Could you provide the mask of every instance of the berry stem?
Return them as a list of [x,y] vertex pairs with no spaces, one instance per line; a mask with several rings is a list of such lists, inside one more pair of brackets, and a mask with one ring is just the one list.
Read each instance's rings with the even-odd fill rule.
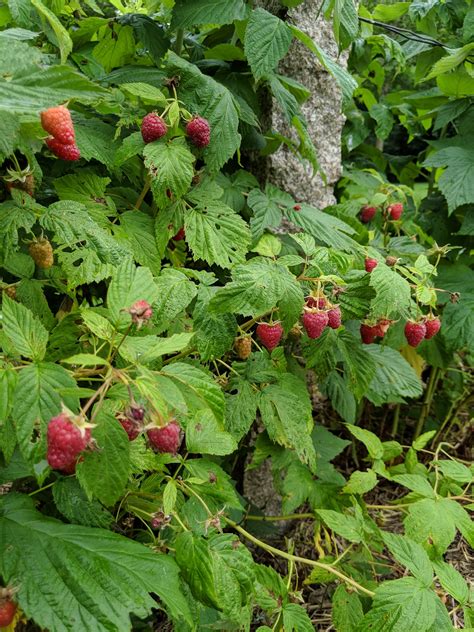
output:
[[134,209],[135,210],[139,210],[140,207],[143,202],[145,197],[149,190],[151,185],[151,180],[149,175],[147,174],[144,184],[143,188],[135,204]]
[[427,390],[426,389],[425,397],[423,401],[421,412],[418,420],[413,439],[416,440],[421,433],[430,410],[434,393],[440,376],[440,369],[437,367],[433,367],[431,373]]
[[183,45],[184,37],[184,29],[182,28],[178,28],[176,32],[176,36],[174,45],[174,49],[175,53],[179,56],[181,53]]
[[281,550],[270,545],[255,537],[233,521],[226,517],[226,522],[234,529],[250,541],[267,551],[291,561],[297,562],[323,569],[333,574],[346,583],[352,586],[359,591],[371,597],[374,597],[375,593],[357,582],[332,566],[331,565],[294,555]]

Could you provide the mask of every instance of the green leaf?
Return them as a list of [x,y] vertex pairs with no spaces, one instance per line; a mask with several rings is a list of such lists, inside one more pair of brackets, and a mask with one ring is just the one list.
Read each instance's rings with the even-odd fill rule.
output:
[[413,541],[408,537],[393,533],[382,532],[382,537],[386,545],[394,557],[414,575],[424,586],[429,587],[433,581],[433,574],[430,560],[426,552],[421,545]]
[[167,338],[160,338],[154,335],[135,337],[128,336],[122,343],[119,350],[120,355],[130,362],[134,363],[147,364],[152,362],[164,355],[173,354],[183,350],[188,347],[194,335],[193,333],[181,333],[172,335]]
[[356,632],[358,625],[363,617],[363,612],[361,602],[356,592],[348,592],[344,585],[339,585],[336,589],[332,597],[332,622],[337,632]]
[[72,50],[73,44],[68,32],[54,13],[40,0],[31,0],[31,4],[38,12],[49,24],[54,33],[54,38],[51,38],[47,30],[46,34],[53,44],[57,44],[59,46],[60,52],[61,63],[64,64]]
[[209,146],[203,150],[203,155],[209,169],[214,172],[220,169],[234,154],[239,149],[241,137],[238,132],[239,118],[235,100],[232,93],[226,88],[212,78],[200,72],[195,64],[190,63],[170,52],[168,71],[170,76],[176,74],[180,76],[178,95],[184,102],[191,112],[197,112],[209,121],[211,130],[211,137]]
[[367,351],[356,337],[348,331],[342,331],[337,338],[339,347],[348,375],[348,381],[349,387],[357,398],[360,399],[365,395],[376,371],[376,365],[374,361]]
[[107,319],[91,309],[83,309],[81,312],[81,316],[88,329],[98,337],[104,340],[111,342],[113,339],[115,334],[115,330],[112,324]]
[[456,505],[456,502],[445,499],[424,498],[424,499],[410,505],[404,523],[407,536],[425,546],[433,547],[435,552],[439,555],[444,553],[454,539],[456,534],[456,521],[449,503]]
[[373,459],[382,459],[384,450],[382,442],[375,434],[363,428],[353,425],[347,424],[346,426],[353,436],[364,444],[368,450],[369,456]]
[[406,313],[411,303],[411,293],[408,281],[394,271],[383,263],[379,262],[377,266],[370,274],[370,285],[376,290],[376,296],[372,301],[371,312],[374,318],[379,317],[388,317],[393,314],[397,315]]
[[225,427],[234,437],[238,441],[246,435],[256,418],[257,412],[257,394],[249,381],[239,379],[237,380],[232,380],[229,386],[230,394],[226,394],[226,402]]
[[144,149],[145,164],[149,171],[153,196],[159,206],[165,206],[169,201],[168,191],[176,200],[180,198],[189,190],[194,173],[193,166],[195,158],[181,137],[167,142],[158,142],[148,143]]
[[48,338],[48,332],[38,319],[34,317],[31,311],[22,305],[12,300],[4,294],[3,298],[2,321],[3,332],[14,346],[19,355],[38,361],[43,359],[45,355]]
[[342,490],[343,493],[356,494],[365,494],[376,486],[378,481],[375,473],[371,468],[366,471],[356,471],[352,473],[347,483]]
[[474,475],[471,469],[459,462],[451,460],[441,460],[434,463],[440,469],[444,476],[462,484],[471,483],[474,481]]
[[202,259],[211,265],[215,264],[225,268],[230,268],[237,263],[243,263],[250,243],[250,233],[246,222],[232,209],[222,204],[215,204],[211,203],[188,210],[185,217],[186,240],[193,253],[195,259]]
[[232,347],[237,329],[237,322],[235,318],[232,314],[217,314],[209,310],[209,302],[217,289],[201,285],[193,313],[193,326],[196,332],[195,338],[195,342],[203,362],[221,357]]
[[393,479],[394,481],[423,496],[431,498],[435,498],[435,493],[432,487],[429,482],[424,476],[417,474],[400,474],[394,476]]
[[121,26],[114,24],[101,38],[99,42],[94,48],[92,52],[93,57],[102,65],[106,72],[110,72],[113,68],[118,68],[124,65],[133,58],[135,51],[135,45],[133,29],[129,26]]
[[357,629],[357,632],[414,632],[424,632],[428,630],[435,620],[437,598],[435,593],[425,587],[417,579],[410,577],[406,577],[399,579],[385,582],[376,589],[372,607],[365,615]]
[[223,392],[220,388],[207,373],[191,365],[179,362],[163,367],[162,374],[172,379],[178,387],[191,410],[210,409],[218,422],[222,423],[224,419],[225,400]]
[[96,527],[100,527],[104,529],[110,528],[114,519],[112,515],[96,500],[89,501],[87,497],[76,478],[72,477],[65,477],[57,480],[54,484],[52,489],[55,504],[60,513],[66,517],[69,522],[85,526]]
[[283,623],[285,632],[313,632],[314,628],[313,624],[304,607],[295,603],[286,603],[282,609]]
[[76,396],[71,396],[66,394],[69,389],[75,389],[77,386],[75,381],[63,367],[52,363],[39,363],[30,365],[20,370],[14,396],[15,416],[14,420],[18,442],[24,455],[29,457],[32,447],[31,442],[37,423],[42,433],[42,445],[44,449],[46,427],[49,420],[60,412],[62,403],[74,411],[78,411],[78,400]]
[[120,215],[120,230],[118,231],[120,238],[127,242],[129,247],[133,254],[134,258],[140,265],[147,266],[153,274],[158,274],[161,268],[161,258],[156,241],[154,227],[155,221],[143,213],[135,211],[128,211]]
[[349,236],[354,234],[355,230],[345,222],[325,212],[306,204],[300,204],[300,211],[289,209],[286,213],[289,221],[297,226],[301,227],[306,232],[313,236],[316,240],[334,248],[346,252],[357,252],[361,247]]
[[309,464],[313,469],[315,462],[315,452],[310,435],[312,423],[311,405],[305,384],[292,374],[284,374],[277,384],[270,384],[262,390],[258,405],[263,423],[271,439],[278,444],[294,449],[302,461]]
[[244,42],[244,50],[253,74],[257,81],[274,70],[279,62],[287,53],[292,40],[292,34],[290,29],[282,20],[261,8],[257,8],[252,13],[246,28]]
[[174,269],[163,269],[155,284],[158,292],[158,297],[154,305],[156,313],[153,319],[154,323],[158,328],[158,333],[169,328],[176,318],[189,304],[196,295],[197,291],[196,285],[181,271]]
[[210,411],[199,411],[192,421],[188,422],[186,430],[186,447],[189,452],[216,455],[223,455],[230,454],[237,449],[237,443],[231,434],[227,432],[219,425],[214,416]]
[[86,367],[87,366],[91,367],[98,366],[105,366],[109,364],[106,359],[96,355],[92,354],[81,353],[73,355],[61,361],[64,363]]
[[75,117],[75,123],[76,141],[81,153],[81,157],[88,161],[93,159],[97,160],[111,169],[115,166],[116,153],[119,147],[118,142],[115,137],[115,128],[99,119],[87,119],[83,117]]
[[437,183],[447,201],[449,214],[453,213],[456,208],[465,204],[470,204],[474,202],[474,151],[462,136],[457,136],[445,141],[439,141],[433,144],[437,150],[428,156],[423,165],[430,167],[445,167]]
[[317,514],[329,528],[342,537],[351,542],[358,543],[362,541],[364,537],[360,524],[356,518],[336,511],[330,510],[316,509]]
[[449,564],[441,560],[436,560],[432,562],[434,570],[442,587],[462,605],[466,605],[468,602],[470,597],[468,584],[459,571]]
[[364,347],[376,364],[376,370],[366,393],[368,399],[378,406],[387,403],[405,402],[405,398],[418,398],[423,392],[421,380],[413,368],[398,351],[387,346],[372,344]]
[[178,620],[182,617],[192,624],[192,620],[187,603],[180,589],[179,571],[171,556],[156,553],[139,543],[105,530],[65,524],[36,512],[30,498],[11,493],[0,498],[0,571],[4,581],[20,587],[16,598],[26,617],[45,629],[74,631],[79,623],[83,632],[101,632],[130,629],[129,613],[145,618],[157,604],[148,593],[156,593],[162,600],[169,613]]
[[250,222],[253,242],[257,241],[263,234],[266,228],[276,228],[280,225],[282,218],[282,212],[278,204],[279,200],[273,199],[271,195],[264,193],[259,189],[253,189],[249,194],[247,200],[248,205],[253,211],[253,215]]
[[243,0],[194,0],[190,3],[189,0],[176,0],[173,10],[172,23],[172,29],[185,28],[203,24],[229,24],[236,20],[245,20],[248,10]]
[[428,74],[424,78],[425,81],[429,80],[441,74],[448,73],[465,61],[466,58],[470,56],[471,52],[474,48],[474,43],[470,43],[460,48],[452,49],[447,49],[452,51],[451,52],[437,61],[433,66]]
[[177,486],[175,480],[171,479],[166,485],[163,492],[163,510],[165,514],[171,514],[173,511],[176,503],[177,497]]
[[107,303],[111,316],[116,327],[123,326],[130,323],[130,315],[123,311],[129,308],[138,300],[146,300],[150,305],[154,303],[158,296],[158,289],[154,282],[153,276],[148,268],[142,267],[136,267],[130,259],[126,259],[116,270],[107,293]]
[[333,407],[343,420],[349,423],[354,423],[356,416],[356,402],[353,393],[350,391],[347,383],[341,375],[336,371],[331,371],[324,383],[324,388],[331,401]]

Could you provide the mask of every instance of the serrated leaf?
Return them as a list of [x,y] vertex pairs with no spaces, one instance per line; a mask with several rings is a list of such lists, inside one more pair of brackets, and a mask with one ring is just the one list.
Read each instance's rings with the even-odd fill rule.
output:
[[366,393],[376,371],[376,366],[375,362],[356,337],[347,331],[342,331],[338,337],[338,346],[343,358],[344,363],[348,374],[348,380],[349,387],[358,399],[362,398]]
[[392,403],[404,402],[406,398],[418,398],[423,392],[421,380],[413,368],[398,351],[387,346],[373,344],[364,346],[365,350],[375,362],[376,370],[366,393],[367,398],[375,404],[379,406],[385,403]]
[[355,230],[348,224],[338,218],[309,205],[305,204],[300,204],[300,210],[296,211],[292,209],[287,210],[286,214],[289,221],[299,227],[319,241],[326,245],[345,252],[353,253],[359,251],[360,247],[351,235],[355,234]]
[[85,526],[96,527],[100,527],[106,529],[110,527],[114,519],[112,515],[96,500],[90,501],[80,486],[76,478],[66,477],[57,480],[52,488],[54,500],[57,508],[63,516],[65,516],[69,522]]
[[153,274],[158,274],[161,268],[161,259],[156,241],[154,227],[154,220],[143,213],[135,211],[128,211],[120,215],[120,230],[119,234],[121,239],[127,242],[135,260],[141,265],[146,266],[151,270]]
[[61,361],[67,364],[71,364],[81,366],[104,366],[109,364],[106,359],[96,355],[92,354],[81,353],[69,357]]
[[394,481],[425,497],[431,498],[435,498],[436,495],[429,481],[424,476],[417,474],[398,474],[393,477]]
[[319,509],[315,511],[317,514],[329,528],[339,535],[351,542],[358,543],[362,541],[364,536],[359,523],[356,518],[336,511]]
[[77,477],[81,485],[90,499],[96,498],[106,506],[111,506],[122,496],[129,476],[129,440],[121,425],[117,420],[112,412],[103,405],[95,418],[96,427],[92,429],[92,435],[99,449],[84,453],[84,458],[77,466]]
[[247,204],[253,211],[253,215],[250,221],[252,236],[254,242],[259,239],[264,232],[266,228],[275,228],[280,225],[282,218],[282,212],[276,200],[259,189],[253,189],[249,194],[247,198]]
[[163,510],[165,514],[171,514],[173,511],[176,503],[177,497],[177,486],[175,480],[171,478],[167,483],[164,489],[163,494]]
[[9,339],[14,346],[18,354],[37,361],[44,359],[48,337],[48,332],[38,319],[34,317],[31,311],[24,306],[14,301],[7,296],[3,294],[2,317],[2,328],[4,333]]
[[53,44],[59,46],[60,50],[61,63],[64,64],[72,50],[73,44],[69,34],[56,15],[40,0],[31,0],[31,3],[38,12],[49,24],[54,33],[54,38],[50,37],[47,30],[46,34]]
[[248,10],[243,0],[193,0],[193,3],[186,0],[176,0],[173,10],[172,23],[173,29],[190,27],[203,24],[229,24],[236,20],[245,20]]
[[445,551],[454,539],[456,532],[456,527],[455,520],[450,511],[449,502],[456,504],[456,502],[443,499],[424,498],[424,499],[410,505],[404,523],[407,536],[425,546],[433,547],[435,552],[439,555]]
[[339,585],[334,592],[332,599],[332,621],[337,632],[356,632],[358,625],[363,617],[363,612],[362,605],[356,592],[349,592],[344,585]]
[[155,314],[153,320],[159,332],[169,328],[178,315],[185,309],[196,295],[197,291],[196,285],[181,271],[174,269],[164,269],[160,275],[156,280],[156,285],[158,292],[158,297],[155,303]]
[[331,371],[324,383],[324,388],[331,401],[333,407],[343,420],[349,423],[354,423],[356,414],[356,403],[354,395],[349,389],[347,384],[343,377],[336,371]]
[[216,289],[201,285],[193,313],[193,325],[196,332],[195,342],[203,362],[222,356],[232,347],[237,330],[237,322],[235,318],[232,314],[217,314],[209,310],[208,306],[210,300],[215,293]]
[[226,395],[225,427],[234,437],[238,442],[248,432],[257,415],[257,395],[249,381],[239,379],[231,382],[230,387],[230,394]]
[[[156,553],[138,543],[106,530],[66,524],[42,515],[35,510],[31,499],[17,494],[9,494],[0,498],[0,571],[5,581],[18,586],[17,600],[26,617],[33,620],[44,629],[74,631],[79,624],[84,632],[106,632],[113,627],[118,630],[130,630],[130,611],[142,618],[147,616],[156,603],[148,593],[157,593],[173,617],[183,617],[191,624],[192,620],[187,603],[180,589],[178,569],[171,556]],[[32,564],[36,572],[31,573]]]
[[90,331],[100,338],[108,341],[112,341],[115,335],[115,330],[112,324],[103,316],[91,309],[83,309],[81,312],[81,316],[85,324]]
[[356,494],[365,494],[376,486],[378,481],[376,474],[371,468],[366,471],[356,471],[352,473],[347,483],[342,490],[343,493]]
[[382,532],[382,537],[386,545],[397,561],[410,570],[413,575],[426,587],[431,586],[433,579],[433,574],[429,557],[423,547],[406,536],[394,533]]
[[97,160],[111,169],[115,166],[115,154],[119,146],[118,142],[115,138],[115,128],[99,119],[86,119],[82,117],[76,117],[75,122],[76,141],[81,153],[81,157],[87,160]]
[[245,53],[253,74],[257,81],[274,70],[279,62],[285,55],[288,51],[292,38],[291,30],[282,20],[261,8],[257,8],[252,13],[247,25],[244,40],[244,47]]
[[188,347],[194,335],[193,333],[181,333],[172,335],[167,338],[160,338],[154,335],[136,337],[128,336],[122,343],[119,350],[120,355],[127,360],[133,363],[147,364],[165,355],[177,353]]
[[393,314],[405,314],[410,306],[411,300],[411,293],[408,281],[383,263],[379,263],[375,269],[370,273],[370,285],[376,290],[376,296],[372,301],[371,310],[373,317],[388,317]]
[[441,560],[434,560],[432,562],[434,570],[442,587],[462,605],[466,605],[469,600],[469,587],[466,581],[459,571],[458,571],[451,565]]
[[383,458],[383,445],[380,439],[372,432],[354,425],[347,424],[347,427],[351,434],[365,445],[371,458],[375,460]]
[[210,411],[199,411],[194,418],[187,424],[186,433],[186,446],[188,451],[194,453],[217,455],[223,455],[230,454],[237,449],[237,443],[232,435],[226,431],[219,425],[214,416]]
[[92,52],[93,57],[102,65],[106,72],[124,65],[131,59],[135,52],[135,44],[133,30],[130,26],[120,26],[114,23],[114,26],[102,35],[98,43],[94,48]]
[[245,259],[250,241],[250,232],[246,223],[233,209],[222,204],[215,204],[211,203],[188,210],[185,217],[186,240],[193,253],[194,259],[202,259],[211,265],[216,264],[224,268],[229,268],[238,263],[242,263]]
[[175,199],[181,198],[190,188],[194,172],[193,166],[195,158],[181,137],[167,142],[158,142],[148,143],[144,149],[145,164],[148,169],[151,180],[151,186],[154,198],[159,206],[164,206],[168,203],[171,196]]
[[288,603],[283,606],[282,611],[284,630],[290,632],[313,632],[314,628],[313,624],[308,614],[303,606],[295,603]]
[[153,276],[148,268],[142,267],[136,267],[130,259],[126,259],[116,270],[107,292],[107,304],[113,321],[116,327],[124,326],[130,323],[130,315],[123,311],[129,308],[138,300],[146,300],[151,306],[158,297],[158,289],[154,282]]

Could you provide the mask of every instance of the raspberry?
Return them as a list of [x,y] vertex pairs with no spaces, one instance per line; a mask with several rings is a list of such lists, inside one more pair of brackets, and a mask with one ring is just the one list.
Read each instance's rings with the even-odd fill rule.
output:
[[86,449],[91,440],[90,425],[88,426],[81,420],[76,417],[70,416],[68,412],[64,411],[57,416],[52,418],[48,424],[47,435],[47,459],[50,466],[54,469],[62,470],[70,473],[76,462],[81,452]]
[[367,206],[363,206],[360,212],[360,221],[363,223],[368,223],[373,219],[376,214],[378,208],[373,206],[369,206],[365,205]]
[[10,285],[12,286],[7,286],[2,288],[2,292],[4,292],[7,296],[13,300],[15,300],[17,295],[16,285]]
[[397,263],[399,259],[397,257],[391,256],[387,256],[385,261],[386,265],[392,267]]
[[326,307],[328,303],[327,299],[324,297],[316,297],[310,296],[306,299],[306,303],[307,307],[321,309],[327,308]]
[[387,213],[389,214],[390,218],[390,219],[395,221],[400,219],[402,215],[404,208],[403,204],[401,203],[396,203],[389,205],[387,208]]
[[256,334],[259,340],[266,349],[270,351],[277,347],[282,337],[283,333],[283,329],[280,323],[268,324],[270,323],[260,323],[256,329]]
[[309,311],[304,313],[302,320],[303,320],[303,325],[309,337],[313,339],[319,338],[328,324],[328,313],[323,311]]
[[172,237],[173,241],[180,241],[184,239],[185,237],[185,230],[183,226],[176,234]]
[[337,306],[327,311],[328,319],[328,326],[333,329],[338,329],[341,325],[342,315],[339,306]]
[[433,317],[425,320],[425,326],[426,328],[425,339],[430,339],[436,335],[439,331],[441,327],[441,322],[439,318]]
[[128,417],[135,421],[139,422],[143,421],[145,414],[145,410],[143,406],[139,405],[134,402],[130,406],[127,412]]
[[48,269],[52,267],[54,263],[53,249],[51,243],[45,238],[42,237],[38,239],[30,242],[28,250],[30,255],[38,267],[44,269]]
[[65,106],[59,106],[57,107],[53,107],[41,113],[41,124],[44,130],[50,134],[59,142],[66,145],[74,144],[75,136],[73,124],[70,112]]
[[125,415],[118,415],[117,418],[127,434],[130,442],[134,440],[139,436],[140,432],[140,428],[137,422],[133,419],[132,419]]
[[378,265],[378,261],[376,259],[367,257],[365,259],[365,269],[367,273],[370,273]]
[[47,138],[46,143],[48,147],[57,157],[67,161],[76,161],[80,159],[80,151],[78,147],[74,143],[70,144],[64,144],[59,141],[55,138]]
[[164,120],[154,112],[153,112],[146,115],[143,119],[141,125],[141,131],[142,137],[145,143],[149,143],[159,139],[166,135],[168,129]]
[[389,328],[392,321],[388,319],[380,319],[376,325],[371,329],[373,329],[376,336],[379,337],[383,338],[387,332]]
[[376,327],[371,326],[363,323],[360,327],[360,332],[362,340],[364,344],[370,344],[374,342],[377,335]]
[[158,452],[176,454],[179,448],[181,441],[181,429],[179,424],[174,418],[165,426],[152,428],[147,431],[147,435],[152,445]]
[[199,116],[194,118],[187,124],[186,129],[186,133],[194,145],[200,148],[208,146],[210,141],[210,129],[209,122],[205,119]]
[[235,352],[239,359],[245,360],[251,355],[252,340],[250,336],[242,336],[235,339],[234,344],[234,348]]
[[409,345],[413,347],[417,347],[425,337],[426,333],[426,327],[424,323],[420,322],[408,321],[405,326],[405,331],[404,329],[405,336]]
[[153,311],[151,305],[145,300],[138,300],[127,310],[130,314],[132,318],[132,322],[139,328],[152,317]]
[[301,209],[301,205],[297,204],[293,206],[293,210],[296,211],[300,211]]
[[3,628],[9,626],[13,620],[17,610],[17,606],[14,602],[7,598],[0,601],[0,628]]

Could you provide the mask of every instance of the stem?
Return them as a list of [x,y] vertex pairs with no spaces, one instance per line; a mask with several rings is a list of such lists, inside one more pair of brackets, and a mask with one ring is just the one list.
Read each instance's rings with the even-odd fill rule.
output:
[[307,565],[323,569],[333,574],[346,583],[352,586],[356,589],[366,594],[371,597],[374,597],[375,593],[344,574],[330,565],[287,553],[276,548],[260,540],[248,532],[236,523],[228,518],[226,518],[227,523],[234,529],[250,541],[269,552],[291,561],[302,563]]
[[87,412],[91,407],[94,402],[97,398],[97,397],[101,396],[103,392],[107,390],[109,386],[112,379],[112,374],[111,370],[102,385],[95,392],[87,402],[81,410],[82,415],[86,415]]
[[401,405],[397,404],[395,408],[392,426],[391,436],[393,437],[397,436],[398,432],[400,415]]
[[57,482],[55,481],[42,487],[28,494],[30,497],[47,489],[54,485]]
[[273,516],[269,516],[247,515],[245,518],[246,521],[281,521],[297,519],[310,519],[315,517],[313,513],[299,513],[294,514],[282,515]]
[[144,199],[150,188],[151,184],[150,176],[148,174],[145,179],[145,182],[142,190],[135,204],[134,209],[137,210],[139,209]]
[[175,53],[179,56],[181,54],[184,38],[184,29],[182,28],[178,28],[176,33],[176,37],[174,45],[174,49]]
[[433,367],[430,377],[429,384],[425,396],[423,403],[422,408],[418,422],[415,430],[414,439],[417,439],[420,435],[422,431],[431,407],[434,391],[440,376],[440,369],[437,367]]

